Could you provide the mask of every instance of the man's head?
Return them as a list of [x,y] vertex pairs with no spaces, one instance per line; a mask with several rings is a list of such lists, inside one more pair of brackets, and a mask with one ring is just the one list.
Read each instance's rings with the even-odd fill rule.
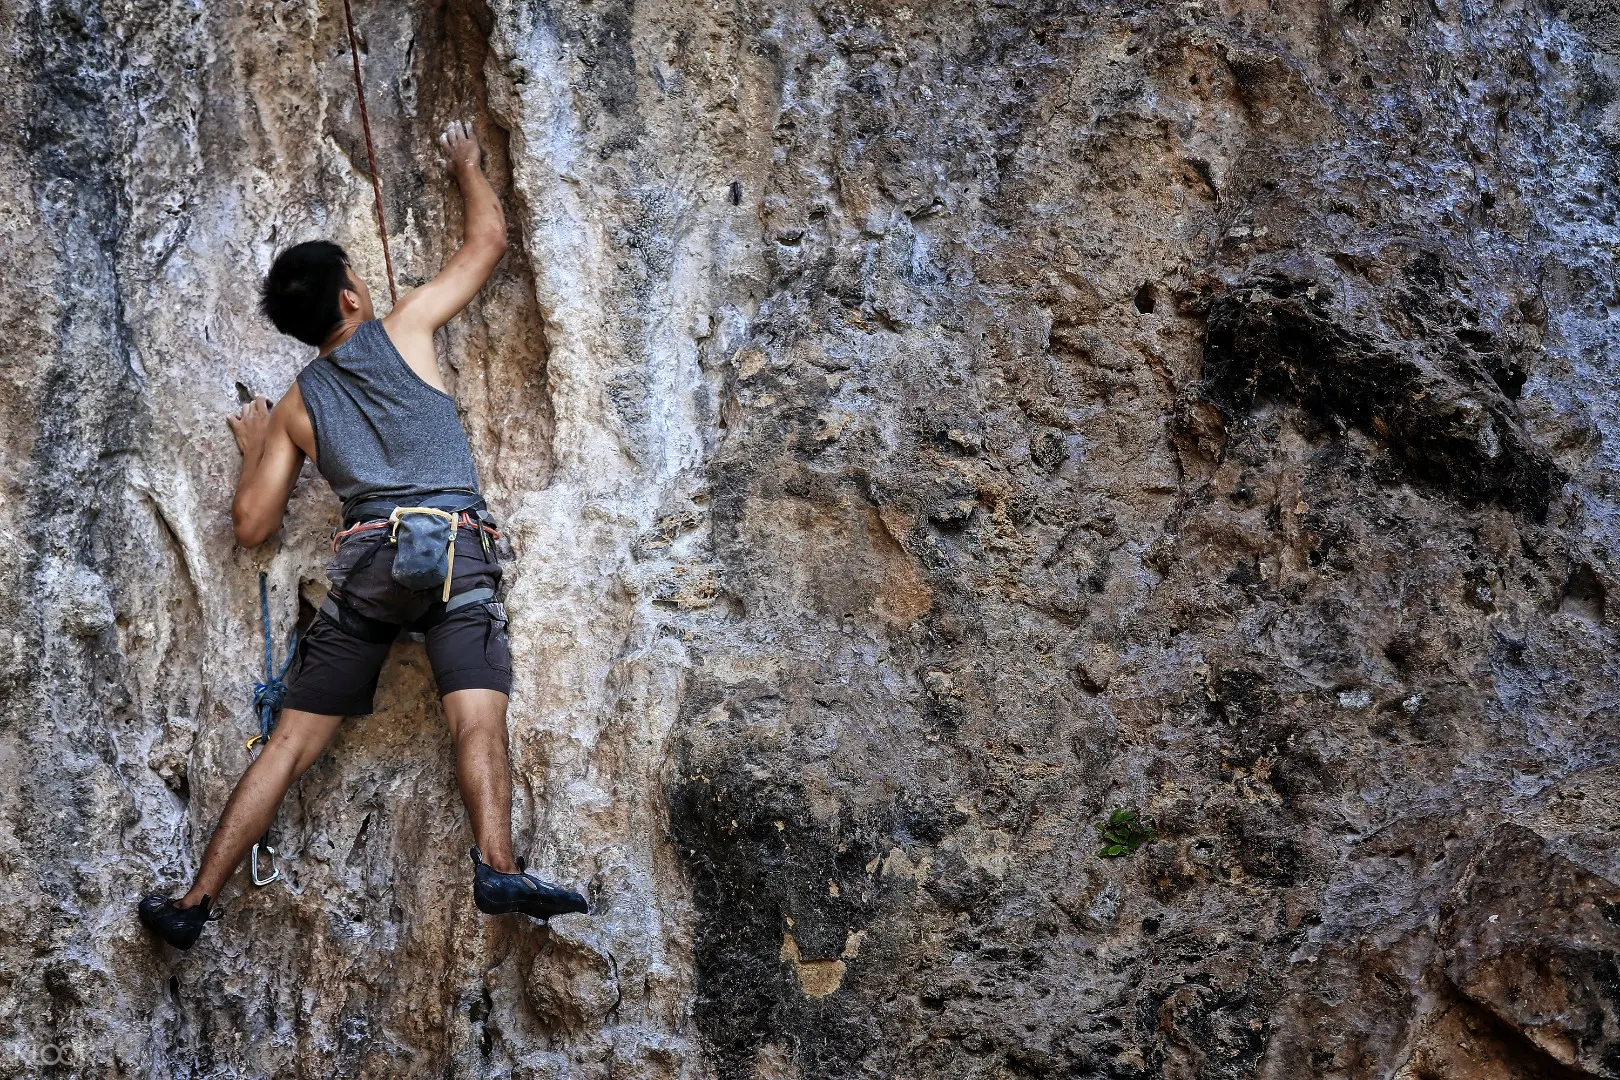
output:
[[318,348],[327,340],[340,323],[349,318],[365,321],[375,317],[366,285],[351,271],[345,251],[339,246],[327,241],[310,241],[287,249],[276,258],[263,284],[260,308],[279,331]]

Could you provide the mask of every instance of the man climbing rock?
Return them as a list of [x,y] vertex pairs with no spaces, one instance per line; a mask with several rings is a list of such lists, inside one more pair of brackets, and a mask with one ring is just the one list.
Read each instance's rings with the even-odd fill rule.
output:
[[542,919],[588,909],[582,895],[535,879],[512,853],[506,715],[512,673],[504,610],[495,597],[502,575],[491,541],[497,535],[480,493],[468,439],[438,372],[433,334],[472,300],[506,250],[505,215],[481,168],[479,147],[468,124],[451,124],[439,142],[466,201],[464,242],[433,280],[403,295],[384,319],[376,320],[368,290],[337,245],[321,241],[300,244],[278,255],[263,285],[262,309],[277,329],[321,350],[275,407],[258,398],[228,421],[244,458],[231,513],[238,544],[260,545],[279,528],[306,454],[343,502],[343,525],[335,540],[328,598],[301,642],[279,724],[228,800],[191,889],[179,898],[148,896],[138,905],[141,921],[170,944],[185,950],[195,943],[229,877],[271,822],[288,787],[321,755],[344,717],[371,712],[380,668],[401,628],[421,631],[455,746],[457,778],[477,845],[472,850],[475,904],[485,914],[519,913]]

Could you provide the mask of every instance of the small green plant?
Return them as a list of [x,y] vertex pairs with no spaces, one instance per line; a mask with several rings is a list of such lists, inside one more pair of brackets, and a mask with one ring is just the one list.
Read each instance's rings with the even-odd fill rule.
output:
[[1097,822],[1096,826],[1104,845],[1097,854],[1104,858],[1115,858],[1132,854],[1154,837],[1150,821],[1133,808],[1115,808],[1105,822]]

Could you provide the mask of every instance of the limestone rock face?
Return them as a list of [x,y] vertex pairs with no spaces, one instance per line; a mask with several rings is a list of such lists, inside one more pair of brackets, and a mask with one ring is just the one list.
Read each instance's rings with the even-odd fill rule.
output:
[[[261,674],[256,575],[268,571],[277,643],[319,603],[335,500],[310,470],[278,538],[251,552],[233,546],[228,509],[239,458],[222,418],[246,392],[280,395],[308,355],[254,314],[257,282],[280,247],[330,236],[386,297],[341,3],[0,1],[0,541],[0,896],[0,1075],[98,1077],[1306,1078],[1620,1077],[1620,863],[1614,861],[1620,309],[1620,29],[1610,4],[1472,0],[1147,4],[956,2],[354,2],[399,286],[425,282],[456,245],[460,199],[432,161],[431,137],[454,117],[474,121],[515,239],[493,282],[443,336],[441,354],[505,535],[517,681],[510,714],[519,846],[541,874],[588,890],[597,913],[543,927],[476,915],[449,745],[419,644],[396,649],[373,715],[350,720],[278,818],[283,880],[258,890],[239,877],[198,949],[165,953],[132,917],[139,894],[184,883],[247,756],[250,686]],[[1136,809],[1152,833],[1105,859],[1097,822]]]

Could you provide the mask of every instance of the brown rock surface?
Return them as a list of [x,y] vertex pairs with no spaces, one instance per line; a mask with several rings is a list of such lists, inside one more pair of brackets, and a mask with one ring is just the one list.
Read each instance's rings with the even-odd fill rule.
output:
[[1527,828],[1510,823],[1499,828],[1461,886],[1441,932],[1447,976],[1461,993],[1482,1005],[1561,1064],[1577,1066],[1595,1076],[1620,1076],[1620,886],[1585,871],[1552,850],[1547,840]]
[[[256,280],[285,243],[331,235],[384,293],[340,4],[0,1],[0,236],[0,691],[1,1075],[223,1077],[1463,1077],[1616,1076],[1615,1039],[1612,806],[1620,420],[1620,41],[1609,5],[1437,0],[1427,3],[628,3],[355,3],[400,284],[425,280],[453,246],[459,203],[423,151],[452,116],[476,121],[517,239],[491,286],[443,338],[442,356],[510,546],[518,839],[538,870],[589,889],[599,914],[546,929],[480,919],[467,901],[466,832],[420,646],[399,648],[374,716],[352,720],[282,811],[286,882],[229,896],[230,915],[185,956],[154,947],[130,915],[139,893],[186,878],[240,769],[259,657],[255,575],[270,572],[279,637],[319,599],[333,499],[310,472],[277,542],[236,550],[227,517],[237,457],[221,418],[244,390],[281,393],[305,357],[253,315]],[[1115,807],[1141,807],[1155,836],[1131,856],[1101,860],[1094,824]]]

